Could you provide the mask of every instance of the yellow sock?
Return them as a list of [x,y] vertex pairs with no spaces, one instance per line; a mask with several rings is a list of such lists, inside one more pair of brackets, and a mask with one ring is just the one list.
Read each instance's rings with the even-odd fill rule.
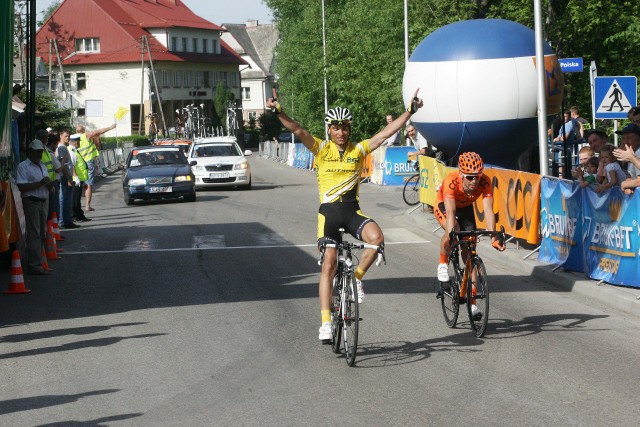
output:
[[356,279],[361,280],[366,273],[367,272],[363,271],[360,267],[358,267],[355,272],[355,275]]
[[321,310],[321,314],[322,322],[323,324],[327,322],[331,322],[331,311],[329,310]]

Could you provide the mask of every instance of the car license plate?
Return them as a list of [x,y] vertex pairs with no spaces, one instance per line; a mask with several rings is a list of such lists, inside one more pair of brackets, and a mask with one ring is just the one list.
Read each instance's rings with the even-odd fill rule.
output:
[[159,193],[172,192],[172,187],[150,187],[149,190],[150,193]]
[[210,178],[227,178],[229,177],[229,173],[227,172],[220,172],[218,173],[210,173]]

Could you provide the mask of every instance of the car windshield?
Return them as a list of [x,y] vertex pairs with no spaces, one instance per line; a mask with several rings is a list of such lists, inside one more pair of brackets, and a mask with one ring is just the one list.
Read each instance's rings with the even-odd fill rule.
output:
[[187,159],[179,148],[173,148],[165,150],[133,150],[129,166],[133,167],[136,166],[159,165],[176,164],[188,164]]
[[236,156],[240,156],[242,155],[237,145],[235,144],[211,144],[207,145],[196,145],[193,150],[192,157],[213,157]]

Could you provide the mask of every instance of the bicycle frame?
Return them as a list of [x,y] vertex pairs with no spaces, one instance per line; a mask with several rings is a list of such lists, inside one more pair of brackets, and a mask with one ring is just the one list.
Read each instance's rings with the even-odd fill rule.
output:
[[[347,364],[353,366],[356,356],[359,322],[359,306],[356,286],[355,271],[353,259],[353,249],[372,249],[377,250],[379,254],[376,266],[385,261],[383,247],[364,243],[360,244],[354,244],[343,240],[337,244],[322,244],[321,249],[321,257],[318,263],[322,266],[326,248],[335,248],[337,252],[337,260],[336,271],[332,286],[331,306],[333,329],[332,348],[335,354],[339,352],[341,339],[344,347]],[[341,237],[344,233],[344,229],[340,229]]]

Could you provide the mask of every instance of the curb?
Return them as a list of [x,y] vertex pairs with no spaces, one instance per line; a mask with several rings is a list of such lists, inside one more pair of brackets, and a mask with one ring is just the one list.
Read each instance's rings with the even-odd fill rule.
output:
[[[537,262],[535,258],[525,260],[521,259],[532,250],[514,247],[509,243],[508,251],[499,254],[494,251],[483,251],[482,257],[497,263],[505,263],[505,256],[511,266],[516,272],[533,277],[562,290],[587,298],[600,305],[636,317],[640,317],[640,289],[606,284],[600,284],[594,280],[586,278],[582,273],[561,269],[553,271],[556,266]],[[438,224],[431,221],[427,223],[427,213],[413,207],[404,211],[403,219],[412,225],[439,239],[441,235],[434,231]],[[488,241],[480,242],[481,246],[491,247]]]

